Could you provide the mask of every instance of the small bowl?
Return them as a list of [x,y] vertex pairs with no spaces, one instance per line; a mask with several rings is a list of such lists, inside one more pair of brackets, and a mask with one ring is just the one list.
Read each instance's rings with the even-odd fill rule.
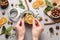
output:
[[11,20],[15,22],[17,21],[20,15],[20,14],[17,8],[12,8],[9,12],[8,16],[10,20]]
[[55,7],[51,9],[50,13],[51,11],[51,17],[54,18],[60,18],[60,16],[55,17],[54,15],[53,17],[51,10],[52,12],[52,9],[57,8],[59,7]]
[[[6,9],[9,5],[9,4],[8,0],[3,0],[5,1],[0,1],[1,2],[0,5],[2,9]],[[5,3],[6,3],[6,4],[5,5]]]

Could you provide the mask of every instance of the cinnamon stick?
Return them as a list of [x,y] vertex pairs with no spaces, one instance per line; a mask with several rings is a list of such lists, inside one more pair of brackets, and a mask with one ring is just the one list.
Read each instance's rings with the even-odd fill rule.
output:
[[28,5],[27,0],[25,0],[26,5],[29,11],[29,6]]
[[49,23],[44,23],[44,25],[52,25],[56,23],[54,22],[47,22]]

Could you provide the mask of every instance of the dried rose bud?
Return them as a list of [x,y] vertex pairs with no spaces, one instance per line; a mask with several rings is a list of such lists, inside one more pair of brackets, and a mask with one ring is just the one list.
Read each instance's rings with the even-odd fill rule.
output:
[[5,11],[4,12],[3,10],[2,15],[5,15]]
[[45,21],[48,21],[48,19],[45,19]]
[[13,4],[10,5],[13,7]]

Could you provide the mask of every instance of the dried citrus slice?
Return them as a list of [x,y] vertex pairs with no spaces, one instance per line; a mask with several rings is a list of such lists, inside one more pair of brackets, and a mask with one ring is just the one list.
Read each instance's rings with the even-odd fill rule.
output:
[[2,26],[3,22],[4,21],[0,19],[0,29]]
[[37,9],[40,5],[38,1],[35,1],[32,5],[33,8]]
[[3,24],[3,20],[0,19],[0,23]]
[[32,24],[32,21],[34,17],[31,15],[25,17],[25,21],[29,24]]
[[1,29],[2,25],[0,22],[0,27]]
[[36,0],[32,5],[32,7],[36,9],[40,6],[44,6],[45,4],[44,0]]
[[1,20],[3,20],[3,24],[7,23],[7,19],[4,17],[2,17]]
[[39,2],[38,3],[41,5],[39,6],[44,6],[45,5],[44,0],[35,0]]

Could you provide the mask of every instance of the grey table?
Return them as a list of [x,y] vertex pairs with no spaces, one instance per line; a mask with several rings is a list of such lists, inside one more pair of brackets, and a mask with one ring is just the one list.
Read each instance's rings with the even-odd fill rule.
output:
[[[48,18],[48,22],[52,21],[49,17],[45,15],[43,11],[45,7],[40,7],[39,10],[37,8],[36,10],[32,8],[32,5],[31,4],[36,0],[32,0],[33,2],[32,3],[28,3],[29,5],[30,10],[32,10],[36,16],[38,13],[43,19],[43,21],[41,22],[44,28],[44,30],[39,39],[40,40],[60,40],[60,30],[56,30],[56,27],[57,25],[60,26],[60,23],[57,23],[53,25],[44,25],[45,21],[46,23],[45,18]],[[5,15],[8,20],[9,20],[8,15],[8,13],[10,9],[15,7],[17,3],[18,5],[19,3],[19,1],[17,0],[8,0],[9,2],[9,6],[6,10],[2,10],[0,7],[0,17],[2,17],[2,12],[5,11],[6,13],[6,15]],[[28,24],[26,27],[26,31],[25,40],[32,40],[31,29],[32,31],[31,25],[30,28]],[[16,9],[17,7],[19,11],[20,9],[20,14],[21,13],[26,10],[27,10],[26,4],[25,4],[24,0],[22,0],[24,5],[25,5],[26,8],[25,9],[21,9],[17,6]],[[51,26],[54,30],[54,35],[50,35],[49,29]],[[7,39],[3,36],[5,35],[1,35],[0,38],[0,40],[5,40]],[[16,35],[13,39],[13,37],[6,40],[17,40],[16,37]],[[14,4],[14,7],[11,7],[11,4]],[[58,32],[58,35],[56,35],[56,32]],[[10,26],[8,25],[6,24],[6,26]],[[1,27],[0,31],[2,29]],[[38,12],[37,13],[37,11],[38,11]],[[15,25],[15,24],[14,23],[14,25]]]

